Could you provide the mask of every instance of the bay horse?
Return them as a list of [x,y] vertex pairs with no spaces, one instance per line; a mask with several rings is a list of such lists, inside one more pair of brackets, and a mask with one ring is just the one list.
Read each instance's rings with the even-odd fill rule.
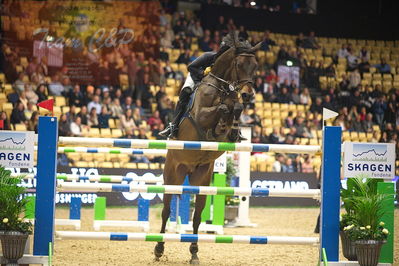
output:
[[[237,142],[239,138],[239,118],[245,104],[249,102],[254,94],[253,77],[257,69],[257,61],[254,53],[260,48],[260,43],[253,47],[247,42],[239,41],[237,37],[233,37],[234,45],[217,58],[209,74],[203,78],[195,92],[191,110],[188,112],[188,116],[181,121],[177,136],[177,140],[194,141],[206,141]],[[209,186],[213,175],[214,161],[225,152],[211,151],[168,150],[163,175],[165,185],[182,185],[186,176],[189,176],[190,186]],[[195,208],[193,219],[193,234],[198,234],[198,230],[201,220],[201,214],[204,208],[206,200],[206,195],[196,195]],[[171,194],[164,194],[163,203],[161,233],[165,233],[165,229],[170,213]],[[189,250],[192,256],[190,262],[192,264],[199,264],[199,259],[197,255],[198,249],[198,243],[191,243]],[[154,250],[155,260],[159,260],[164,252],[164,242],[158,242]]]

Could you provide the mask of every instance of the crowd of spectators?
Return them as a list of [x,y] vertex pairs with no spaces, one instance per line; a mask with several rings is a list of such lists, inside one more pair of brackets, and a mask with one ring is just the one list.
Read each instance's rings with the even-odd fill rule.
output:
[[[0,115],[0,119],[4,121],[4,129],[11,129],[12,124],[25,124],[28,130],[37,130],[38,113],[32,107],[50,96],[64,96],[70,109],[60,116],[59,136],[83,136],[88,128],[110,128],[110,119],[118,119],[120,128],[124,133],[124,138],[160,138],[158,134],[171,119],[175,104],[165,91],[166,81],[169,78],[184,80],[183,72],[171,67],[173,63],[188,64],[197,58],[201,52],[218,50],[223,35],[230,31],[235,30],[239,32],[240,37],[248,39],[253,45],[262,40],[262,51],[267,52],[277,45],[277,40],[272,39],[272,33],[267,29],[262,36],[250,34],[244,26],[235,24],[233,19],[220,16],[214,30],[204,29],[198,19],[183,12],[167,13],[168,9],[161,9],[159,14],[160,24],[147,26],[141,35],[136,36],[133,42],[106,49],[87,50],[82,53],[94,76],[93,82],[85,85],[74,82],[67,66],[57,68],[49,66],[48,58],[29,56],[27,65],[22,71],[17,69],[22,55],[20,48],[4,44],[1,48],[1,54],[5,61],[3,72],[8,83],[13,85],[14,91],[8,95],[8,101],[15,105],[9,118],[3,110]],[[388,142],[397,142],[398,126],[398,88],[385,93],[380,85],[361,85],[361,78],[374,66],[379,73],[390,73],[390,66],[383,59],[378,65],[370,65],[370,52],[365,48],[355,54],[350,42],[337,51],[327,51],[320,45],[314,32],[310,32],[306,35],[299,33],[293,46],[282,44],[279,48],[274,62],[266,61],[260,65],[255,81],[255,90],[267,102],[304,105],[308,107],[304,112],[298,111],[295,115],[291,112],[283,119],[281,127],[275,127],[270,135],[266,135],[258,110],[244,111],[241,117],[241,124],[254,126],[252,142],[298,144],[300,138],[312,138],[314,131],[322,128],[321,113],[323,107],[336,111],[340,114],[333,123],[342,127],[344,131],[375,133],[374,126],[378,126],[382,133],[376,134],[373,141]],[[273,170],[278,171],[308,171],[311,158],[288,157],[278,155]],[[324,87],[320,84],[320,77],[337,77],[336,65],[341,58],[346,58],[348,75],[343,75],[337,84]],[[277,69],[278,65],[285,65],[289,61],[301,69],[298,81],[279,78]],[[311,49],[319,51],[324,57],[331,57],[331,63],[306,59],[302,49]],[[182,52],[175,61],[171,63],[169,49],[178,49]],[[126,86],[121,85],[120,75],[126,75],[128,79]],[[232,0],[231,4],[247,5],[248,1],[238,1]],[[124,20],[119,20],[119,28],[125,28]],[[157,92],[150,88],[158,88]]]

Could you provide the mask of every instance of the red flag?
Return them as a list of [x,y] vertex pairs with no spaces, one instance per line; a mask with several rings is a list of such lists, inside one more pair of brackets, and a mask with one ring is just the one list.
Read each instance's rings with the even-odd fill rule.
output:
[[4,120],[0,120],[0,129],[4,129]]
[[36,105],[38,106],[48,110],[51,111],[53,117],[53,109],[54,103],[54,99],[48,99],[50,100],[46,100],[39,103]]

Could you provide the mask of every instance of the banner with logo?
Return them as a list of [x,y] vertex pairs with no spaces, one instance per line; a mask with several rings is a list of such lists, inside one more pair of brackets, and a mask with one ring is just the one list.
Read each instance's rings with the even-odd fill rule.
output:
[[346,142],[344,144],[344,178],[355,177],[360,174],[368,175],[371,178],[380,178],[392,180],[395,176],[395,144],[391,143],[368,143]]
[[34,132],[28,131],[21,132],[17,131],[0,131],[0,165],[4,167],[21,168],[29,168],[34,166]]

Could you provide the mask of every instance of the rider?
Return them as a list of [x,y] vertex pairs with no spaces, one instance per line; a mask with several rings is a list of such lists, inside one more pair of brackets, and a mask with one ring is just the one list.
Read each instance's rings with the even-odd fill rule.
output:
[[216,59],[231,47],[232,43],[230,35],[226,35],[223,39],[218,52],[206,52],[204,53],[190,64],[188,66],[188,74],[185,82],[181,91],[179,95],[179,100],[176,106],[173,119],[171,123],[169,123],[168,127],[159,133],[160,136],[172,138],[177,137],[178,127],[181,119],[185,112],[190,99],[190,96],[195,88],[195,84],[197,84],[201,81],[204,76],[204,71],[214,63]]

